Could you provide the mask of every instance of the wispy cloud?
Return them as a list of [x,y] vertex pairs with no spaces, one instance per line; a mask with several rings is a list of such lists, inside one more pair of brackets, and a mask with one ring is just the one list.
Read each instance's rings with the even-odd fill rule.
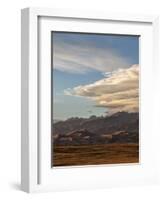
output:
[[137,112],[139,108],[139,102],[138,98],[139,94],[139,67],[138,65],[134,65],[129,68],[125,69],[121,69],[114,71],[111,73],[105,73],[105,77],[102,79],[91,84],[85,85],[81,85],[77,87],[70,89],[65,90],[65,94],[68,95],[78,96],[82,97],[86,97],[91,99],[96,102],[96,106],[108,108],[110,113],[113,113],[118,111]]
[[122,68],[126,68],[130,65],[129,61],[120,55],[114,50],[110,48],[105,49],[94,44],[89,45],[89,42],[88,44],[84,42],[80,41],[74,43],[62,40],[54,40],[53,62],[54,68],[58,69],[58,70],[70,73],[85,73],[91,70],[96,70],[101,72],[105,72],[112,71],[121,67]]

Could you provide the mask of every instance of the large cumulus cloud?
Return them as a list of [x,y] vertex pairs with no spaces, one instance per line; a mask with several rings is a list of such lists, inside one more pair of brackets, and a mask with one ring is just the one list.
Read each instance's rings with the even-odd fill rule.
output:
[[134,65],[126,69],[121,69],[114,71],[111,73],[104,73],[104,78],[95,82],[91,84],[85,85],[81,85],[71,89],[67,89],[65,92],[66,95],[70,95],[84,97],[92,99],[96,104],[96,106],[109,108],[108,109],[108,113],[113,113],[118,111],[137,112],[138,112],[139,108],[139,67],[138,65]]

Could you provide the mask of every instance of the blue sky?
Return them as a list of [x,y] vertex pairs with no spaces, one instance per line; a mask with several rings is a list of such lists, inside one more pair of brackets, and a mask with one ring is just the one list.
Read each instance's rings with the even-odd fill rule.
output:
[[[125,73],[129,74],[128,68],[134,65],[139,64],[139,38],[136,36],[105,35],[97,34],[65,33],[61,32],[53,32],[53,79],[53,118],[63,120],[72,117],[88,117],[91,115],[105,115],[105,113],[109,111],[109,106],[101,106],[99,99],[99,95],[90,97],[87,92],[87,96],[80,92],[87,90],[91,88],[91,92],[94,86],[97,82],[106,78],[111,80],[108,74],[113,73],[120,77],[118,70],[124,70]],[[100,93],[101,97],[107,94]],[[132,72],[133,74],[133,68],[129,71]],[[78,88],[80,91],[77,92]]]

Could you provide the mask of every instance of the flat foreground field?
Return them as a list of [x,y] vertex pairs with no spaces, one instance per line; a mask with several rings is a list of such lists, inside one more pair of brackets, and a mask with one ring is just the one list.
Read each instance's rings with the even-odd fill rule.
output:
[[126,144],[110,144],[90,145],[69,146],[55,146],[53,149],[53,159],[52,157],[53,162],[53,166],[66,166],[83,165],[87,165],[106,164],[110,164],[131,163],[138,163],[139,161],[139,145],[134,143],[130,143]]

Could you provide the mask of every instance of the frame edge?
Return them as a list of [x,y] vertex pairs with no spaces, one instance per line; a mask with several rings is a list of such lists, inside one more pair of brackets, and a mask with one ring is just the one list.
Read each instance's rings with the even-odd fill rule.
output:
[[28,120],[29,116],[28,112],[29,108],[29,93],[28,89],[29,79],[29,52],[29,10],[30,9],[26,8],[22,10],[21,11],[21,189],[26,192],[29,192],[29,182],[30,178],[29,177],[29,129],[28,131],[29,122]]
[[32,8],[26,8],[21,10],[21,189],[24,191],[29,193],[35,191],[39,182],[38,165],[38,106],[38,64],[37,60],[38,46],[38,40],[37,36],[38,32],[37,22],[38,14],[34,12]]

